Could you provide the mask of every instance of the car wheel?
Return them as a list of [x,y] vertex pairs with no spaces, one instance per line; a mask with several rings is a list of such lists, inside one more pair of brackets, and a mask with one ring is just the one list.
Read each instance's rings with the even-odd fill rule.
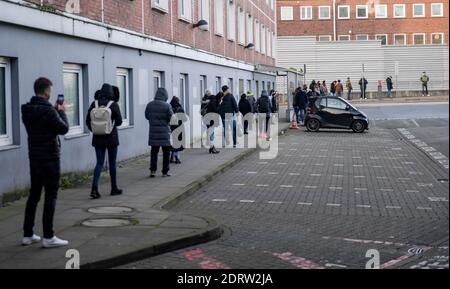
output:
[[351,127],[354,132],[357,133],[362,133],[364,132],[366,127],[364,122],[360,120],[357,120],[352,123],[352,127]]
[[306,126],[307,130],[312,132],[316,132],[319,131],[320,127],[320,122],[316,119],[311,119],[307,121]]

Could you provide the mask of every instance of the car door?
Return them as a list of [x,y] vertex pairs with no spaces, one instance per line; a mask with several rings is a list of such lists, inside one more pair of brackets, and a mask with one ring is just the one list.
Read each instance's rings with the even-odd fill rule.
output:
[[349,128],[353,119],[353,114],[349,109],[347,104],[343,101],[338,98],[327,98],[326,108],[322,109],[326,121],[330,127],[341,128]]

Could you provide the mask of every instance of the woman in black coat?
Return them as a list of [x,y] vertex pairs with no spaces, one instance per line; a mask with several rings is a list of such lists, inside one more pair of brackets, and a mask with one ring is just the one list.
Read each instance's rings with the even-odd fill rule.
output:
[[[250,103],[247,99],[247,95],[246,94],[242,94],[238,105],[239,109],[239,111],[242,115],[242,119],[243,118],[249,113],[252,113],[252,107]],[[248,127],[249,125],[247,120],[244,120],[244,134],[248,134]]]
[[[184,131],[183,119],[180,118],[182,113],[184,117],[184,115],[185,111],[180,103],[180,99],[178,97],[174,96],[170,104],[172,108],[174,115],[176,115],[176,119],[178,123],[176,125],[172,125],[170,126],[172,133],[177,129],[181,126],[183,131]],[[184,149],[183,145],[179,146],[179,145],[174,146],[176,147],[172,146],[171,151],[170,162],[173,163],[177,164],[181,164],[181,161],[179,157],[179,152],[183,151]],[[182,142],[183,140],[183,132],[177,134],[178,136],[178,142]]]
[[108,158],[111,183],[111,195],[121,195],[123,191],[118,188],[117,183],[116,162],[118,150],[119,142],[117,127],[122,126],[122,119],[120,109],[117,102],[120,96],[118,89],[114,89],[110,84],[104,84],[101,90],[96,92],[94,101],[89,108],[86,120],[87,127],[92,131],[91,122],[91,111],[95,108],[97,102],[99,107],[106,106],[111,102],[110,106],[111,112],[111,117],[114,127],[111,133],[106,135],[93,135],[92,144],[96,152],[97,163],[94,172],[91,194],[91,199],[99,199],[101,196],[98,190],[98,186],[102,169],[105,161],[106,151],[108,151]]

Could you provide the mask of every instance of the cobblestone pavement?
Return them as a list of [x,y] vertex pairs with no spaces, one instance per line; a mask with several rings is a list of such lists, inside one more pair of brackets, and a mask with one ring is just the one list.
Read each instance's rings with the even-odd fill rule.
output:
[[214,242],[158,256],[125,266],[125,268],[232,268],[236,269],[263,268],[365,268],[370,258],[366,257],[367,250],[374,249],[379,251],[381,268],[448,268],[449,198],[448,171],[422,151],[402,137],[399,131],[376,128],[365,134],[325,130],[319,133],[308,133],[303,130],[292,132],[280,138],[280,152],[276,159],[269,161],[260,161],[257,153],[221,176],[200,191],[177,205],[174,210],[212,217],[224,224],[226,232],[224,237]]

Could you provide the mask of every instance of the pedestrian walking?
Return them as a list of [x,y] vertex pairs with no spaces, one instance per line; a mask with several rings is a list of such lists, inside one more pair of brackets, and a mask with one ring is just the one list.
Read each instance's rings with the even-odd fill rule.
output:
[[422,96],[426,96],[425,95],[429,96],[428,85],[428,83],[430,79],[426,72],[423,72],[423,73],[420,79],[422,84]]
[[341,97],[343,92],[343,86],[341,82],[341,80],[338,80],[335,86],[336,94],[336,96]]
[[304,123],[304,120],[306,112],[306,108],[308,104],[308,100],[306,91],[302,89],[299,88],[296,92],[294,99],[295,107],[294,107],[296,115],[297,124]]
[[334,81],[331,83],[330,90],[332,96],[336,96],[336,81]]
[[272,113],[277,113],[278,111],[278,95],[277,91],[273,90],[272,89],[270,93],[271,99],[270,97],[271,101]]
[[247,135],[248,133],[248,129],[249,125],[248,120],[244,120],[245,116],[248,114],[252,114],[252,107],[250,103],[247,99],[247,95],[246,94],[242,94],[238,105],[239,107],[239,111],[243,120],[244,131],[244,135]]
[[27,104],[22,105],[21,109],[22,115],[22,119],[28,135],[28,145],[31,183],[31,187],[26,205],[24,223],[23,227],[24,233],[22,241],[22,245],[29,245],[41,241],[41,237],[34,233],[34,225],[37,206],[41,197],[42,188],[45,187],[45,195],[43,216],[42,220],[43,224],[43,247],[47,248],[64,246],[68,245],[68,241],[60,239],[54,235],[53,224],[60,179],[60,160],[61,144],[58,136],[67,134],[69,128],[69,124],[66,116],[64,103],[60,100],[53,106],[49,101],[51,96],[53,83],[47,78],[38,78],[34,84],[34,90],[35,94]]
[[[208,114],[218,114],[218,110],[220,101],[224,94],[221,92],[216,95],[211,94],[211,93],[208,89],[202,99],[202,106],[204,106],[205,110],[202,110],[202,117]],[[208,121],[210,122],[205,123],[207,130],[207,140],[209,148],[209,154],[219,154],[220,152],[215,148],[214,144],[215,136],[215,131],[214,133],[215,128],[219,126],[219,124],[213,120]]]
[[[184,150],[184,146],[182,145],[183,141],[184,131],[184,126],[183,121],[185,121],[184,117],[185,111],[181,105],[180,100],[177,96],[173,96],[173,97],[170,103],[173,112],[176,117],[172,119],[170,129],[171,127],[172,136],[177,138],[179,145],[172,145],[171,150],[170,163],[181,164],[180,156],[180,152]],[[181,127],[182,128],[180,133],[174,135],[175,131]]]
[[388,93],[387,92],[387,97],[391,98],[392,96],[393,85],[392,76],[389,76],[386,80],[387,87]]
[[[260,97],[257,102],[257,109],[258,115],[260,136],[261,138],[270,139],[269,130],[269,126],[272,109],[272,104],[269,98],[269,95],[266,90],[263,90]],[[266,121],[260,121],[264,119],[264,116]]]
[[352,94],[353,88],[352,83],[350,77],[348,77],[346,82],[347,94],[347,98],[348,100],[352,100]]
[[248,91],[246,95],[247,95],[247,99],[249,102],[251,106],[252,110],[253,115],[255,113],[256,113],[257,108],[256,107],[256,100],[252,92]]
[[[239,111],[237,103],[235,98],[232,93],[229,92],[229,87],[226,85],[222,87],[223,96],[219,108],[219,113],[221,117],[224,130],[224,141],[228,142],[229,134],[229,130],[233,129],[232,130],[233,138],[233,147],[237,147],[237,130],[236,115]],[[225,142],[224,145],[225,147]]]
[[366,94],[367,87],[368,81],[364,78],[366,77],[364,77],[359,80],[359,84],[361,92],[361,94],[360,98],[363,99],[367,99]]
[[171,131],[169,126],[173,113],[171,106],[168,102],[168,94],[165,88],[159,88],[156,93],[154,100],[149,103],[146,108],[145,115],[146,118],[149,122],[149,146],[151,146],[151,152],[150,177],[154,178],[157,170],[158,156],[160,150],[162,149],[163,153],[163,167],[162,171],[163,177],[170,177],[169,170],[170,172],[170,160],[171,144],[170,139]]
[[119,89],[105,83],[95,97],[89,108],[85,121],[88,128],[93,134],[92,141],[92,145],[95,150],[97,162],[94,171],[90,197],[93,199],[97,199],[101,197],[98,187],[101,174],[105,162],[106,152],[108,152],[108,161],[111,186],[111,196],[121,195],[124,192],[117,187],[117,176],[116,161],[118,152],[119,138],[117,128],[122,125],[122,119],[120,109],[117,102],[120,98],[120,94]]

